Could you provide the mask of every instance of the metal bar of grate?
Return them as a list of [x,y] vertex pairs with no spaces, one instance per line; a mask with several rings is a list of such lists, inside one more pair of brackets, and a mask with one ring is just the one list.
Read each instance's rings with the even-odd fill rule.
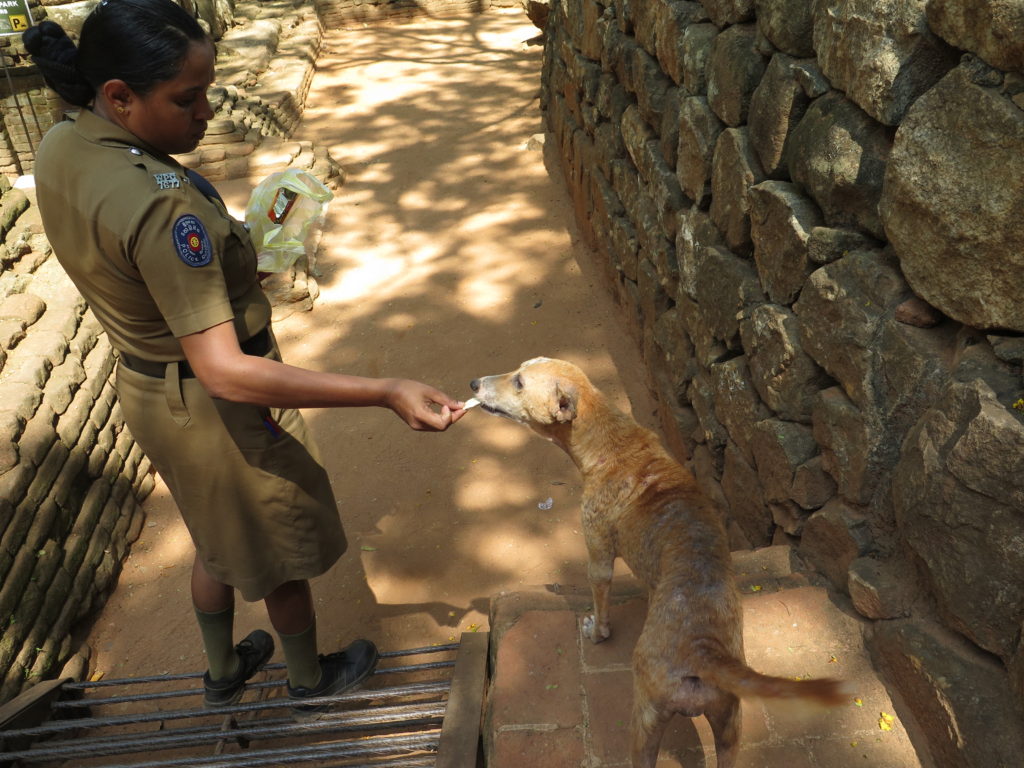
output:
[[[282,698],[218,708],[214,714],[208,709],[190,709],[141,712],[98,718],[94,717],[54,721],[30,728],[5,730],[0,735],[5,740],[93,728],[152,723],[163,723],[178,720],[192,719],[198,716],[208,717],[212,714],[228,716],[246,713],[258,713],[282,709],[290,709],[291,703],[286,699]],[[326,704],[340,704],[369,699],[383,699],[437,692],[439,683],[425,683],[388,688],[363,690],[326,697],[313,698],[305,701],[311,706]],[[446,683],[442,687],[445,692],[450,686]],[[258,689],[258,685],[249,687]]]
[[[315,722],[296,721],[290,716],[291,702],[283,692],[286,674],[284,664],[268,665],[246,688],[245,698],[238,705],[210,710],[201,706],[160,709],[167,701],[202,696],[201,673],[194,673],[81,682],[57,681],[38,686],[23,712],[17,711],[18,699],[0,708],[0,768],[179,768],[234,768],[312,764],[317,768],[433,768],[455,689],[453,678],[467,676],[469,667],[486,664],[486,633],[463,635],[460,643],[381,653],[381,664],[362,690],[311,700],[308,704],[331,704],[331,711]],[[463,646],[468,636],[473,651],[467,654]],[[183,681],[197,682],[194,687],[175,685]]]
[[205,757],[191,756],[115,765],[119,768],[246,768],[258,766],[274,766],[295,764],[328,758],[362,758],[423,751],[436,752],[439,737],[437,732],[420,735],[402,735],[376,740],[372,737],[353,741],[332,742],[327,744],[308,744],[269,749],[253,750],[226,755],[216,755]]
[[[192,688],[123,696],[115,696],[85,700],[73,700],[54,702],[54,711],[90,708],[100,705],[118,704],[145,701],[152,701],[196,695],[202,688]],[[425,670],[450,668],[455,665],[452,661],[438,662],[381,669],[374,674],[398,674]],[[255,688],[278,688],[286,685],[284,678],[267,682],[250,684]],[[265,668],[268,672],[277,669],[284,669],[284,665],[269,665]],[[147,678],[146,682],[162,682],[172,678]],[[128,681],[120,684],[124,685],[139,681]],[[185,676],[174,676],[179,679]],[[189,678],[197,677],[190,674]]]
[[[62,687],[68,691],[85,691],[98,688],[148,683],[160,683],[171,681],[194,679],[202,679],[204,672],[193,672],[168,675],[141,677],[137,678],[116,678],[93,681],[68,682]],[[380,661],[408,656],[456,651],[460,648],[459,644],[448,644],[393,651],[380,651]],[[284,670],[286,665],[282,663],[273,663],[265,665],[264,669],[272,672]]]
[[[240,725],[226,731],[216,726],[199,729],[178,729],[151,733],[146,736],[147,748],[151,751],[180,748],[229,741],[241,743],[247,740],[293,737],[315,732],[319,735],[358,732],[402,726],[439,726],[443,721],[445,706],[442,701],[428,706],[409,705],[362,712],[355,711],[336,721],[322,722],[317,724],[297,723],[290,719],[263,721],[257,726]],[[45,750],[45,759],[61,758],[65,759],[108,756],[138,752],[138,739],[121,736],[109,736],[47,743]],[[30,749],[3,754],[5,759],[39,761],[40,749]]]

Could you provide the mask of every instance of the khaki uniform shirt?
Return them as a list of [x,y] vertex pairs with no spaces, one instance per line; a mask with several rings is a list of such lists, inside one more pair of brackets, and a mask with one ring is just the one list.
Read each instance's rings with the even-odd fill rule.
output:
[[[240,341],[246,341],[269,324],[271,309],[258,283],[255,252],[245,228],[229,215],[220,201],[207,198],[175,160],[139,143],[136,137],[88,111],[82,111],[76,120],[52,127],[40,144],[36,165],[37,200],[44,227],[58,260],[81,291],[117,350],[146,360],[169,363],[184,358],[178,338],[232,320]],[[118,365],[117,390],[126,423],[171,490],[206,570],[215,579],[238,589],[246,600],[261,599],[285,582],[312,578],[326,571],[345,552],[346,541],[330,481],[298,410],[269,408],[211,398],[197,378],[172,376],[180,367],[167,365],[167,377],[153,377]]]
[[165,362],[184,359],[178,338],[233,319],[240,342],[248,339],[268,325],[272,311],[257,279],[255,250],[243,225],[228,214],[222,202],[207,198],[188,177],[184,168],[174,159],[140,143],[136,136],[84,109],[76,119],[55,125],[41,141],[36,160],[36,194],[42,222],[56,257],[86,299],[116,349],[147,360]]

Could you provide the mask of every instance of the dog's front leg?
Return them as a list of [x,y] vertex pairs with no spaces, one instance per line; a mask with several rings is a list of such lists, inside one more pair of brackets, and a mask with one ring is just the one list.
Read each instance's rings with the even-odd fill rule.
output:
[[599,643],[609,638],[611,633],[608,611],[611,578],[613,569],[611,560],[606,564],[596,564],[592,560],[588,565],[588,577],[591,584],[594,607],[594,613],[583,618],[583,635],[595,643]]
[[609,602],[615,552],[612,538],[609,533],[593,525],[588,525],[586,511],[584,511],[584,530],[588,553],[588,579],[592,589],[594,613],[583,619],[583,635],[595,643],[599,643],[610,637]]

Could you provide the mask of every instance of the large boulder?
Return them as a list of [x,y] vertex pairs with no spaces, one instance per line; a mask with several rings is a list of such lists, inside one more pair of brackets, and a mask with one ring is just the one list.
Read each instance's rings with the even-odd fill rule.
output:
[[931,29],[953,46],[976,54],[992,66],[1009,71],[1024,71],[1024,5],[1018,0],[931,0],[927,6],[927,19]]
[[764,73],[769,59],[760,50],[756,24],[738,24],[728,28],[717,35],[712,43],[707,72],[707,96],[710,106],[724,123],[733,127],[743,125],[747,120],[747,113],[752,96]]
[[874,663],[901,694],[927,744],[934,765],[944,768],[990,768],[1017,765],[1024,750],[1024,714],[1018,704],[1014,704],[1004,668],[990,657],[982,654],[942,627],[920,619],[875,622],[867,635],[867,643]]
[[679,136],[677,150],[676,174],[683,192],[698,205],[704,205],[711,192],[710,184],[712,171],[712,163],[716,143],[725,126],[713,112],[704,97],[693,96],[683,99],[679,111]]
[[746,127],[725,129],[717,140],[712,160],[710,217],[721,232],[728,247],[738,255],[747,256],[752,250],[749,191],[752,186],[764,180],[765,175],[752,144]]
[[950,384],[946,392],[921,418],[904,441],[902,456],[893,475],[894,510],[900,533],[921,562],[946,622],[981,647],[1009,661],[1017,650],[1024,613],[1024,544],[1024,428],[1020,413],[1007,406],[982,378]]
[[760,304],[744,312],[740,324],[741,338],[749,363],[752,382],[765,403],[784,420],[810,424],[813,402],[818,392],[829,385],[830,379],[811,357],[804,352],[800,338],[800,322],[789,308],[771,304]]
[[695,283],[700,313],[712,335],[732,349],[739,349],[739,314],[744,308],[764,302],[765,298],[752,261],[739,257],[720,245],[701,249],[697,254]]
[[690,25],[707,19],[706,13],[700,3],[683,0],[661,0],[656,4],[660,9],[655,19],[661,31],[656,35],[654,51],[665,72],[670,76],[677,85],[684,85],[687,47],[684,43],[686,30]]
[[1024,331],[1024,308],[1019,289],[1019,276],[1024,265],[1024,191],[1024,112],[998,88],[1001,77],[965,63],[952,72],[913,106],[897,132],[885,176],[881,202],[885,231],[899,258],[903,272],[916,293],[944,313],[970,326]]
[[815,0],[813,41],[821,69],[833,85],[875,119],[889,126],[898,125],[909,105],[939,80],[956,62],[958,52],[929,30],[925,12],[929,0]]
[[823,211],[829,226],[859,229],[879,239],[884,237],[882,223],[878,210],[891,143],[890,131],[872,119],[855,104],[836,91],[832,91],[817,99],[810,105],[789,139],[788,167],[791,180],[802,185]]
[[879,332],[895,308],[908,295],[907,287],[892,259],[877,251],[857,251],[813,272],[793,309],[801,323],[803,349],[834,378],[840,383],[848,396],[862,409],[875,410],[878,374],[885,372],[878,369]]
[[798,57],[810,57],[814,55],[813,40],[813,3],[802,0],[754,0],[758,27],[764,37],[783,53]]
[[712,365],[710,371],[711,381],[714,393],[714,408],[717,418],[725,427],[731,440],[751,467],[755,465],[753,446],[757,423],[770,417],[771,413],[761,401],[750,379],[750,373],[744,355]]
[[799,188],[792,183],[779,181],[766,181],[751,187],[747,196],[750,215],[754,257],[762,283],[769,298],[778,304],[789,305],[797,299],[807,277],[816,268],[810,260],[808,245],[811,231],[823,223],[821,212],[811,200],[802,194]]
[[702,4],[711,20],[720,27],[724,27],[748,20],[753,16],[754,8],[754,0],[702,0]]
[[811,101],[829,90],[829,85],[813,59],[798,60],[777,52],[771,59],[764,75],[752,96],[748,112],[748,125],[752,143],[769,178],[784,178],[787,174],[785,163],[786,153],[793,130],[805,113]]

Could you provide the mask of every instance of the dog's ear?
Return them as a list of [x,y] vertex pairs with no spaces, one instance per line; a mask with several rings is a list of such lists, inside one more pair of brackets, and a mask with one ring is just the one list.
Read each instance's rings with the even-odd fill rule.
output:
[[569,423],[575,419],[577,411],[578,390],[575,386],[562,382],[556,382],[555,397],[552,411],[552,415],[557,422],[562,423]]

